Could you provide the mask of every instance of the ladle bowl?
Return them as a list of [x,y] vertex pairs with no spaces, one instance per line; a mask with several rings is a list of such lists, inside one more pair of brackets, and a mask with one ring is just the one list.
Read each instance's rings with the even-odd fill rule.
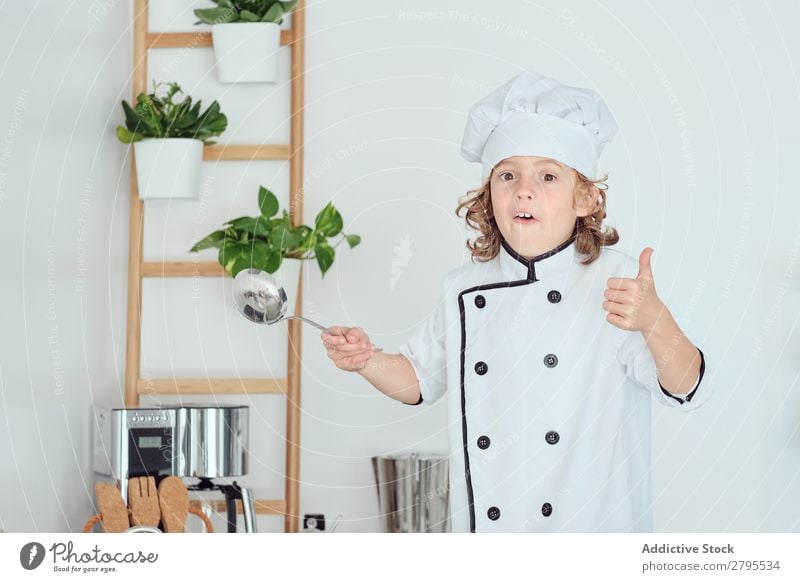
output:
[[238,310],[249,320],[255,323],[271,325],[283,320],[298,319],[326,333],[331,333],[328,328],[310,319],[297,315],[285,316],[288,308],[288,299],[284,288],[268,273],[258,269],[251,268],[240,271],[233,280],[233,297]]

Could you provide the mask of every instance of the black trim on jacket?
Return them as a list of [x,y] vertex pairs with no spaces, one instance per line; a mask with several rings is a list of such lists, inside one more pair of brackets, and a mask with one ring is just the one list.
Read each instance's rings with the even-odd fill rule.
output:
[[415,406],[421,404],[423,401],[422,395],[420,394],[419,400],[415,403],[403,403],[408,405]]
[[702,381],[705,369],[705,361],[703,352],[698,347],[697,349],[700,354],[701,360],[698,382],[695,387],[685,398],[681,398],[667,391],[661,384],[660,379],[658,381],[659,386],[664,394],[676,400],[681,404],[683,404],[688,401],[690,402],[694,396]]

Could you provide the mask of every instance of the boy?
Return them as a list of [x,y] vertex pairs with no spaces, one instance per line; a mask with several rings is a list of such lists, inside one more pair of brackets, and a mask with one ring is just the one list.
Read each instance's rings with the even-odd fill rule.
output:
[[687,339],[655,292],[649,247],[635,260],[609,247],[619,241],[616,231],[604,229],[605,197],[597,161],[604,145],[613,137],[617,126],[601,98],[591,90],[567,86],[532,72],[526,71],[471,107],[461,151],[468,160],[482,163],[484,184],[457,208],[481,235],[469,245],[474,261],[447,274],[437,311],[418,327],[398,355],[377,352],[361,329],[337,327],[321,336],[331,358],[340,369],[357,371],[383,393],[408,404],[429,405],[446,394],[449,420],[452,530],[458,532],[651,531],[650,455],[651,399],[682,410],[695,409],[708,399],[708,389],[699,389],[705,370],[704,354]]

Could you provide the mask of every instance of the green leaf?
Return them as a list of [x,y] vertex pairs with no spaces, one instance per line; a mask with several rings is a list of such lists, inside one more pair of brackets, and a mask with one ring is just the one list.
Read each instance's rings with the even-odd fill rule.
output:
[[218,8],[202,9],[195,9],[194,12],[195,16],[200,19],[200,23],[208,24],[210,25],[227,23],[236,21],[238,18],[236,11],[227,7]]
[[260,18],[259,15],[252,12],[248,10],[241,10],[239,14],[240,20],[246,22],[259,22]]
[[233,228],[239,230],[251,230],[254,226],[255,222],[255,218],[251,217],[244,216],[231,220],[225,224],[229,225]]
[[174,101],[173,99],[175,95],[182,92],[179,84],[175,82],[171,82],[166,84],[168,88],[166,95],[164,99],[165,102],[173,103]]
[[244,217],[240,217],[233,219],[231,219],[224,223],[222,224],[234,226],[236,225],[238,221],[242,221],[252,217],[242,216]]
[[198,117],[197,114],[190,110],[182,113],[175,121],[173,125],[174,129],[184,129],[192,125],[198,121]]
[[296,6],[298,2],[298,0],[291,0],[289,1],[280,1],[280,3],[283,9],[285,15],[291,12]]
[[227,224],[238,231],[246,232],[252,238],[259,236],[269,236],[272,229],[270,221],[261,216],[257,217],[242,217],[229,221]]
[[262,186],[260,186],[258,194],[258,201],[260,210],[263,216],[267,217],[271,217],[275,215],[279,208],[279,203],[275,195],[270,191]]
[[270,246],[264,241],[257,240],[245,243],[232,241],[223,243],[219,253],[219,262],[228,273],[234,278],[241,270],[251,268],[265,270],[269,263],[269,257],[271,250]]
[[131,131],[135,131],[140,122],[138,115],[136,113],[127,102],[123,100],[122,105],[125,116],[126,125]]
[[334,260],[335,251],[331,246],[326,243],[319,243],[314,249],[314,253],[318,264],[323,276],[331,266]]
[[116,134],[119,140],[123,143],[128,144],[140,141],[145,137],[135,132],[132,132],[125,127],[121,125],[119,125],[116,130]]
[[255,218],[255,224],[253,230],[253,236],[269,237],[273,227],[271,223],[272,222],[261,216]]
[[199,241],[191,248],[190,252],[196,252],[210,248],[219,248],[220,245],[225,238],[225,232],[221,230],[213,232],[209,235]]
[[201,125],[198,134],[203,135],[203,139],[205,140],[209,138],[218,136],[226,130],[228,122],[227,118],[224,114],[220,113],[212,118],[207,118],[204,120],[199,120]]
[[282,5],[278,1],[269,8],[261,19],[261,22],[268,22],[279,23],[282,19],[284,12]]
[[296,248],[301,243],[302,239],[301,233],[295,231],[292,227],[281,222],[280,224],[276,225],[270,234],[270,239],[273,245],[277,248],[283,250]]
[[279,249],[275,249],[273,248],[270,252],[268,256],[265,264],[263,270],[269,273],[273,273],[278,270],[281,264],[282,260],[282,255]]
[[227,273],[233,277],[242,269],[240,264],[243,264],[241,257],[243,253],[243,245],[227,238],[219,250],[218,258],[219,262]]
[[195,124],[186,128],[188,132],[191,132],[191,137],[205,141],[213,137],[220,135],[227,127],[227,117],[220,112],[220,108],[218,102],[214,101],[204,113],[203,113]]
[[343,226],[342,218],[340,214],[330,202],[329,202],[317,216],[315,222],[315,229],[321,232],[326,236],[331,237],[340,233]]
[[260,240],[255,240],[249,247],[246,257],[248,260],[248,267],[266,270],[269,265],[269,258],[273,248],[264,241]]
[[318,237],[321,233],[314,231],[307,227],[300,227],[305,229],[303,232],[303,237],[299,246],[299,250],[301,250],[304,254],[309,252],[313,248],[317,245]]
[[350,248],[353,248],[358,245],[361,241],[361,237],[358,235],[346,235],[345,237]]

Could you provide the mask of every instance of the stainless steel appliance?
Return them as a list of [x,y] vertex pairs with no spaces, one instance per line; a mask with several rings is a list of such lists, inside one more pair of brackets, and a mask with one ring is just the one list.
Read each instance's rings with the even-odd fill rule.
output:
[[390,533],[415,533],[420,532],[445,533],[450,531],[449,508],[449,482],[448,457],[444,455],[411,453],[396,455],[387,455],[371,457],[377,485],[379,505],[383,530]]
[[189,486],[189,490],[218,490],[226,497],[228,532],[236,532],[236,500],[241,499],[244,516],[244,531],[256,532],[253,497],[250,490],[235,483],[218,485],[212,480],[246,475],[248,468],[249,412],[248,406],[228,405],[184,405],[149,408],[97,408],[96,413],[96,427],[94,449],[94,471],[97,476],[111,479],[118,484],[127,504],[127,482],[132,477],[153,476],[157,481],[168,475],[200,479],[199,483]]

